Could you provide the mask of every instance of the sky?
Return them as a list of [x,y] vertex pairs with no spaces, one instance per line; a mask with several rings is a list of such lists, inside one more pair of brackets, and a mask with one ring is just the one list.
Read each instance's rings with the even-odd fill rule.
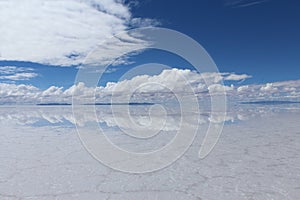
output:
[[278,81],[294,79],[299,79],[300,75],[300,28],[299,24],[300,14],[300,2],[296,0],[250,0],[246,1],[230,0],[225,1],[219,0],[192,0],[180,1],[166,0],[162,1],[158,0],[146,1],[139,6],[133,9],[134,16],[153,18],[161,21],[164,27],[170,28],[186,34],[196,40],[205,47],[216,63],[220,71],[227,72],[247,73],[253,76],[252,81],[260,83],[271,81]]
[[[139,27],[163,27],[178,31],[192,38],[204,47],[216,64],[221,74],[210,74],[211,82],[207,85],[203,85],[203,77],[208,74],[195,74],[193,66],[184,60],[170,53],[151,49],[134,54],[109,67],[99,82],[98,89],[100,93],[97,100],[106,101],[114,87],[121,88],[121,93],[125,95],[132,91],[128,87],[139,87],[140,84],[150,82],[154,80],[182,90],[186,87],[186,83],[182,82],[178,76],[187,76],[197,94],[214,93],[222,91],[227,91],[229,95],[238,96],[244,100],[273,98],[298,100],[300,96],[300,36],[300,3],[296,0],[189,0],[182,1],[166,0],[125,1],[115,0],[63,0],[59,1],[37,0],[20,1],[16,0],[1,0],[0,5],[0,104],[29,102],[69,102],[71,96],[80,91],[85,95],[90,96],[90,90],[83,85],[74,85],[74,81],[79,68],[91,51],[105,40],[120,32]],[[147,76],[140,76],[127,81],[119,80],[123,74],[139,65],[148,63],[160,63],[177,69],[172,70],[155,69],[147,70]],[[161,92],[165,94],[154,98],[163,99],[167,98],[165,89],[161,88],[145,88],[143,92],[154,93]],[[121,49],[116,49],[112,46],[113,51],[104,55],[105,59],[113,57],[119,52],[129,47],[125,42]],[[131,39],[135,45],[145,45],[142,41],[125,34],[125,39]],[[141,93],[136,95],[137,100],[147,98]]]

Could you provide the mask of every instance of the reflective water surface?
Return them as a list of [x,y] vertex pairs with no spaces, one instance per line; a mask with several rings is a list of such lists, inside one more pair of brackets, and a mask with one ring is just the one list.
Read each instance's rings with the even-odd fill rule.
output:
[[[209,155],[201,160],[198,155],[209,121],[213,127],[223,123],[223,118],[218,117],[218,113],[202,112],[198,115],[199,130],[193,144],[183,156],[170,166],[155,172],[143,174],[130,174],[117,171],[107,167],[92,157],[82,144],[77,134],[71,106],[5,106],[0,107],[1,142],[0,151],[0,198],[5,200],[24,199],[48,200],[53,199],[87,199],[91,200],[106,199],[126,199],[130,200],[141,199],[229,199],[300,199],[300,161],[299,157],[300,147],[300,105],[267,105],[237,105],[230,108],[225,120],[225,125],[217,144]],[[88,125],[96,119],[99,125],[109,139],[116,145],[125,150],[135,152],[146,152],[161,148],[174,138],[180,122],[180,114],[175,108],[166,120],[160,118],[161,114],[153,115],[151,119],[147,116],[149,106],[131,106],[131,113],[132,119],[127,118],[122,112],[121,105],[118,113],[112,113],[109,106],[96,106],[96,112],[89,112],[83,108],[81,118],[76,121],[78,127],[92,128]],[[148,127],[157,134],[149,139],[141,140],[123,132],[132,133],[130,120],[134,120],[137,124]],[[196,113],[191,113],[188,126],[193,126]]]

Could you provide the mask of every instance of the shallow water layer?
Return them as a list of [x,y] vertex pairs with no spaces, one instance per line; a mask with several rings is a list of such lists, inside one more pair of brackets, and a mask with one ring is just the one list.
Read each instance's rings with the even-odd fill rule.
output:
[[[91,113],[83,110],[81,118],[74,120],[71,106],[31,107],[27,106],[19,107],[0,107],[1,142],[0,151],[0,199],[10,200],[19,199],[49,200],[56,199],[87,199],[91,200],[106,199],[126,199],[130,200],[147,199],[206,199],[210,200],[219,199],[271,199],[300,199],[300,161],[299,157],[300,147],[300,107],[274,106],[240,105],[229,110],[226,118],[220,118],[217,113],[203,112],[198,114],[199,131],[192,145],[184,155],[171,165],[155,172],[140,174],[132,174],[116,171],[104,165],[93,157],[82,144],[77,134],[75,126],[88,128],[91,121],[96,121],[111,141],[122,149],[135,152],[146,152],[161,148],[174,138],[180,122],[180,113],[174,109],[162,126],[155,126],[154,122],[161,122],[160,115],[153,115],[151,119],[147,115],[149,106],[137,106],[132,109],[132,120],[157,132],[156,136],[146,140],[139,140],[122,133],[132,131],[128,119],[119,112],[113,114],[107,105],[96,107],[96,113]],[[203,159],[199,158],[198,153],[204,139],[205,131],[209,124],[214,125],[222,124],[225,120],[223,131],[212,151]],[[196,113],[190,113],[191,119],[195,117]]]

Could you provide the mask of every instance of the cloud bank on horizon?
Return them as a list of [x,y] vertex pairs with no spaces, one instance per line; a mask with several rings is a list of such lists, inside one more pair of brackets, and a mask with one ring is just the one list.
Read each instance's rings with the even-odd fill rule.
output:
[[[240,81],[251,77],[245,74],[225,73],[198,73],[194,71],[172,68],[174,69],[166,69],[159,74],[151,76],[147,75],[142,75],[136,76],[131,79],[117,82],[108,82],[105,87],[99,86],[95,88],[86,87],[84,83],[79,83],[70,87],[65,89],[62,87],[52,86],[45,90],[41,90],[31,85],[26,85],[22,84],[18,85],[14,84],[0,83],[0,104],[19,104],[54,103],[72,103],[72,97],[84,100],[84,102],[110,102],[113,95],[114,102],[121,102],[130,97],[132,102],[163,102],[174,99],[174,93],[185,95],[195,95],[199,98],[208,97],[211,95],[218,95],[225,92],[231,98],[242,101],[263,99],[266,100],[299,100],[300,96],[300,80],[278,82],[263,84],[259,84],[236,86],[232,85],[228,86],[222,84],[223,81]],[[192,88],[194,94],[186,94],[187,88]]]

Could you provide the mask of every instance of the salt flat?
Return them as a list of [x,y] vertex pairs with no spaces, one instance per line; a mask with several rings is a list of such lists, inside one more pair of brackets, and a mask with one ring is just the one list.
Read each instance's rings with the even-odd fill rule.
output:
[[[21,199],[39,200],[66,199],[87,199],[91,200],[106,199],[126,199],[130,200],[141,199],[206,199],[210,200],[219,199],[249,199],[253,200],[278,199],[300,199],[300,161],[299,157],[300,147],[300,107],[241,105],[239,107],[229,110],[222,133],[217,144],[209,155],[203,159],[199,159],[198,152],[205,135],[200,131],[206,129],[210,121],[218,122],[211,117],[209,111],[201,114],[199,133],[190,148],[183,156],[170,166],[158,171],[144,174],[132,174],[116,171],[104,165],[92,157],[82,144],[77,134],[72,113],[72,108],[68,106],[52,107],[0,107],[0,116],[1,131],[0,138],[0,199],[8,200]],[[174,113],[159,135],[152,139],[139,143],[131,138],[121,134],[121,129],[130,130],[123,119],[123,127],[117,127],[109,110],[105,107],[97,107],[98,122],[109,138],[117,145],[129,151],[146,151],[162,147],[175,135],[180,113]],[[134,108],[133,118],[143,125],[148,120],[146,116],[139,115],[144,106],[138,106]],[[82,113],[82,119],[76,123],[81,126],[87,125],[95,117],[90,113]]]

